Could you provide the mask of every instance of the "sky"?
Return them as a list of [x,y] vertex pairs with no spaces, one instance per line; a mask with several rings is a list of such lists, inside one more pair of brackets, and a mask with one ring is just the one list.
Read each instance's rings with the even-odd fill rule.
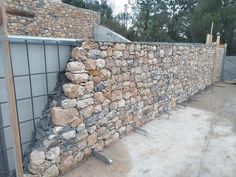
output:
[[108,4],[110,4],[113,9],[113,11],[114,15],[115,15],[121,12],[124,12],[124,5],[127,4],[128,4],[128,0],[107,0]]

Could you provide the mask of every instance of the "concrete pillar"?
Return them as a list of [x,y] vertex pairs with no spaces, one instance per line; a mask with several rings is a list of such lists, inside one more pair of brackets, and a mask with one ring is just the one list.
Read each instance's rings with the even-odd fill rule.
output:
[[212,43],[213,36],[209,34],[207,34],[206,40],[206,44],[209,45],[213,44]]

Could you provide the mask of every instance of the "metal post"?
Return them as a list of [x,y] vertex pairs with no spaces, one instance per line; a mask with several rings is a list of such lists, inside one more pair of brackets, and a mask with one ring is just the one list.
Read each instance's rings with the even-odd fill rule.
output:
[[213,34],[214,22],[212,22],[211,27],[210,35],[212,36]]
[[12,67],[10,55],[10,49],[7,30],[7,19],[5,7],[5,0],[1,0],[0,3],[0,41],[1,39],[0,46],[1,44],[0,49],[1,49],[0,54],[4,61],[4,65],[6,69],[6,80],[8,100],[10,113],[10,117],[11,127],[13,138],[13,143],[15,159],[15,165],[17,177],[23,177],[23,169],[22,158],[20,140],[19,127],[18,116],[17,118],[16,98],[14,88],[14,82],[12,74]]
[[[4,128],[3,128],[1,129],[0,130],[0,156],[2,159],[0,162],[0,177],[5,177],[3,176],[9,173],[8,161],[7,156],[7,154],[6,145],[5,141]],[[3,122],[1,108],[1,104],[0,106],[0,125],[3,125]]]
[[221,81],[224,81],[225,79],[224,75],[225,71],[225,63],[227,52],[227,44],[228,43],[224,44],[224,54],[222,63],[221,74]]

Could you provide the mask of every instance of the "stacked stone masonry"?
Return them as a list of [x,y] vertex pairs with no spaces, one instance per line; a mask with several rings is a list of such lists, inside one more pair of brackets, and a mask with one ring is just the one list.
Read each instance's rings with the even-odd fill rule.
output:
[[81,160],[91,155],[93,149],[100,151],[105,147],[116,141],[121,137],[146,123],[156,118],[162,113],[176,107],[177,104],[187,100],[192,96],[212,84],[213,67],[215,52],[215,46],[197,45],[145,44],[146,43],[120,43],[96,42],[86,41],[82,43],[82,47],[77,47],[73,49],[70,61],[68,62],[65,75],[70,80],[62,86],[64,94],[63,100],[55,105],[50,111],[50,117],[53,123],[51,130],[51,134],[42,140],[42,145],[34,148],[30,155],[29,171],[33,174],[45,177],[52,177],[66,173],[78,165]]
[[213,82],[217,82],[217,81],[221,80],[221,77],[223,69],[223,64],[225,53],[225,46],[217,46],[216,49],[215,53],[215,57],[213,69]]
[[21,35],[47,37],[59,37],[63,38],[65,37],[69,38],[84,39],[93,39],[94,26],[100,23],[100,13],[93,11],[72,6],[62,3],[58,0],[6,0],[6,7],[12,9],[21,10],[35,13],[35,17],[31,18],[19,16],[8,15],[8,33],[12,35]]

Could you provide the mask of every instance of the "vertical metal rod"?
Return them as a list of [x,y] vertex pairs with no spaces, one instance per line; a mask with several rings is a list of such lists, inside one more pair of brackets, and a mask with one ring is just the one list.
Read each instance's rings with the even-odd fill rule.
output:
[[[2,160],[0,160],[0,172],[5,172],[9,175],[8,159],[7,156],[7,150],[3,150],[6,149],[5,136],[4,129],[0,129],[0,158],[2,158]],[[3,125],[4,128],[3,122],[3,119],[1,109],[1,104],[0,107],[0,124]],[[0,176],[1,177],[1,173]]]
[[44,41],[43,42],[44,57],[44,61],[45,65],[44,64],[45,68],[45,72],[46,82],[47,96],[47,100],[49,100],[48,94],[49,94],[48,82],[48,78],[47,65],[47,61],[46,50],[46,46]]
[[[30,88],[30,92],[31,106],[33,118],[34,131],[35,133],[36,128],[35,119],[34,104],[33,98],[32,83],[32,79],[30,67],[29,51],[28,43],[27,40],[25,41],[26,45],[27,61],[28,65],[29,81]],[[32,138],[35,138],[35,134],[34,137]]]
[[[18,106],[17,95],[15,98],[16,105],[17,115],[18,125],[20,138],[21,148],[21,153],[23,156],[22,142],[21,133],[20,122],[19,117]],[[13,78],[14,93],[16,96],[15,81],[14,73],[12,60],[11,49],[11,45],[9,45],[10,57],[11,63],[11,67]]]
[[211,30],[210,35],[212,36],[213,33],[214,23],[213,21],[211,25]]
[[23,177],[23,170],[22,157],[20,141],[19,128],[18,126],[19,124],[17,116],[16,101],[14,89],[14,85],[11,62],[10,53],[9,43],[7,29],[7,18],[5,8],[5,0],[1,0],[0,3],[0,20],[1,18],[0,27],[0,41],[1,39],[0,45],[0,49],[2,50],[0,53],[1,56],[4,60],[4,65],[6,69],[6,79],[7,91],[9,107],[10,113],[9,111],[10,117],[11,127],[13,138],[13,142],[15,159],[15,163],[16,173],[17,177]]
[[58,61],[59,71],[58,69],[59,73],[61,69],[60,60],[60,56],[59,45],[57,41],[57,49]]
[[228,43],[224,44],[224,54],[222,63],[221,74],[221,81],[224,81],[225,79],[224,74],[225,76],[225,63],[227,52],[227,44]]

